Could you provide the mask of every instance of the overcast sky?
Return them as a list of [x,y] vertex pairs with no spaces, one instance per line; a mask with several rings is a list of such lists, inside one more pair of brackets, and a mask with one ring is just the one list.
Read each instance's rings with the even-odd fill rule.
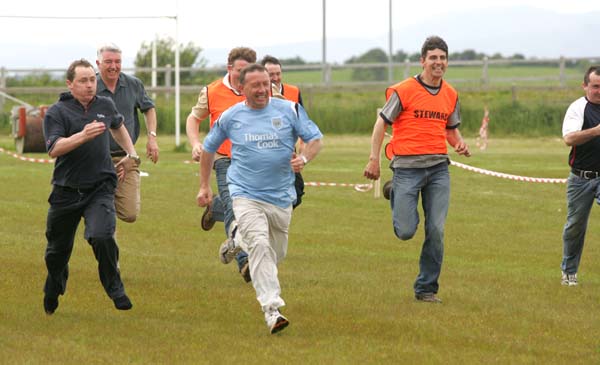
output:
[[[227,49],[238,46],[260,47],[307,41],[320,41],[322,37],[322,0],[207,0],[170,0],[92,1],[86,2],[71,0],[12,0],[3,2],[0,8],[0,66],[12,68],[23,66],[56,67],[67,66],[53,64],[55,50],[70,46],[83,50],[90,49],[82,57],[94,60],[97,45],[106,41],[113,41],[123,48],[125,58],[133,58],[143,41],[150,41],[155,37],[176,36],[176,23],[172,17],[178,16],[180,43],[193,42],[204,49],[219,48]],[[393,28],[420,23],[425,24],[467,9],[494,7],[528,6],[563,13],[580,13],[600,10],[600,1],[580,0],[454,0],[406,1],[392,0]],[[326,0],[327,38],[356,38],[367,39],[387,34],[389,0]],[[77,20],[65,19],[13,18],[9,16],[57,17],[166,17],[149,19],[118,19],[102,20],[92,19]],[[395,39],[394,49],[403,48],[398,44],[401,40]],[[23,53],[22,62],[15,57],[15,53]],[[19,45],[28,47],[27,53],[20,49]],[[212,65],[223,60],[209,60]]]

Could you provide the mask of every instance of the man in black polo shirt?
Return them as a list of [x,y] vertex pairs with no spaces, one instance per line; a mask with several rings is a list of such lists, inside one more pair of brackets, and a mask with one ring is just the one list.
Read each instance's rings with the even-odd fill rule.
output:
[[49,108],[43,122],[44,135],[48,154],[56,160],[52,180],[53,188],[48,200],[51,206],[48,211],[46,232],[47,242],[45,260],[48,273],[44,288],[44,309],[49,316],[58,308],[58,296],[64,294],[68,277],[68,263],[73,247],[76,230],[82,216],[85,221],[85,238],[92,247],[97,260],[100,280],[107,294],[114,302],[116,308],[122,310],[132,309],[132,304],[125,292],[118,268],[119,249],[114,238],[115,223],[114,190],[118,179],[109,151],[109,130],[114,138],[128,154],[117,163],[124,167],[125,175],[139,159],[123,122],[123,116],[119,114],[112,99],[96,95],[96,76],[92,65],[84,59],[72,62],[67,71],[67,85],[70,91],[61,94],[58,102]]
[[569,162],[571,169],[568,179],[567,190],[567,203],[568,207],[567,220],[563,232],[563,257],[561,265],[562,273],[561,285],[574,286],[578,284],[577,272],[582,254],[589,215],[595,198],[600,202],[600,66],[591,66],[584,75],[583,88],[586,96],[578,99],[569,106],[564,119],[562,133],[566,145],[571,147]]

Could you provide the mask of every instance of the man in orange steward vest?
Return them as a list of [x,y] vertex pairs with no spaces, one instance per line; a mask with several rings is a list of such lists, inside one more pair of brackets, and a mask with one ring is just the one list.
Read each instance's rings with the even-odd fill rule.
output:
[[443,78],[448,65],[448,48],[446,42],[440,37],[432,36],[426,39],[422,47],[420,61],[423,69],[421,73],[386,89],[386,102],[374,125],[369,161],[364,171],[364,177],[375,180],[380,177],[380,155],[386,127],[391,124],[393,131],[391,142],[394,156],[390,165],[393,172],[393,180],[384,185],[384,196],[390,197],[395,235],[402,240],[411,239],[416,232],[419,221],[417,206],[419,194],[421,194],[425,220],[425,237],[419,261],[420,272],[414,284],[415,298],[420,301],[435,303],[442,302],[437,296],[444,248],[444,228],[449,204],[450,186],[446,140],[459,155],[471,156],[469,150],[458,129],[460,122],[460,106],[457,92]]
[[[256,62],[256,51],[246,47],[236,47],[229,52],[227,64],[227,74],[223,77],[202,88],[196,104],[192,109],[186,120],[186,132],[189,142],[192,147],[192,159],[199,162],[203,150],[199,135],[199,124],[206,118],[210,116],[210,124],[211,128],[216,121],[225,110],[237,103],[246,99],[242,93],[239,78],[242,69],[249,64]],[[231,163],[231,144],[230,140],[226,140],[217,150],[213,167],[215,172],[219,196],[213,200],[211,205],[206,208],[202,217],[201,227],[205,230],[210,230],[214,225],[215,221],[224,221],[226,238],[219,250],[219,256],[223,263],[229,263],[230,260],[225,259],[228,249],[228,244],[235,234],[236,226],[233,222],[235,218],[233,213],[231,200],[226,179],[227,171]],[[240,270],[247,265],[247,256],[240,252],[238,264]],[[250,282],[249,269],[242,273],[245,280]]]
[[271,81],[279,92],[282,94],[285,99],[295,102],[303,106],[302,97],[300,91],[298,87],[293,85],[282,83],[282,67],[280,61],[276,58],[272,56],[268,55],[261,60],[261,64],[267,69]]

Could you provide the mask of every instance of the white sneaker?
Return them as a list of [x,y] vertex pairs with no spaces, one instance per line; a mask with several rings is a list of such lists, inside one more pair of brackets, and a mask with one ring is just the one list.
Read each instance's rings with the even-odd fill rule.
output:
[[267,311],[265,314],[265,319],[268,326],[272,335],[282,330],[289,325],[288,319],[284,316],[276,309]]
[[241,247],[235,239],[237,231],[237,224],[234,220],[230,226],[230,232],[227,239],[222,243],[219,249],[219,258],[223,264],[229,264],[236,256],[242,249]]
[[577,286],[578,284],[577,273],[572,274],[568,274],[563,271],[562,274],[561,284],[567,286]]
[[236,256],[241,250],[241,246],[236,246],[234,238],[227,238],[221,245],[219,249],[219,258],[223,264],[229,264]]

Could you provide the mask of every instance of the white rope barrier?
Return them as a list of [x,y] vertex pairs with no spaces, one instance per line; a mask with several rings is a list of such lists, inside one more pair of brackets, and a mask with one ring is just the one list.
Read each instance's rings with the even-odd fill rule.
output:
[[0,147],[0,152],[8,155],[18,159],[22,161],[38,163],[50,164],[55,162],[55,159],[48,159],[32,158],[26,157],[10,151],[4,149],[4,148]]
[[451,165],[473,172],[490,176],[506,179],[525,182],[544,183],[552,183],[563,184],[567,182],[567,179],[547,178],[530,177],[524,176],[514,175],[497,172],[479,168],[467,165],[459,162],[451,161]]

